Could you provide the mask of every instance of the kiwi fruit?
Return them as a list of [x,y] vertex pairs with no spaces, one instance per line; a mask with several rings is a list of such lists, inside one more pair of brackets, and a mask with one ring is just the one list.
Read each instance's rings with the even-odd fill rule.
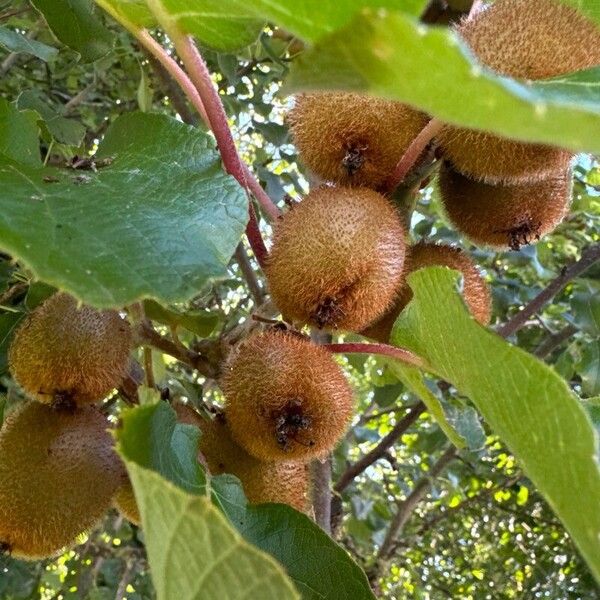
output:
[[9,349],[9,364],[12,375],[27,394],[38,401],[55,405],[66,405],[91,403],[101,399],[121,382],[127,371],[132,336],[130,326],[116,311],[95,309],[85,305],[80,307],[72,296],[65,293],[56,293],[27,316],[16,332]]
[[210,420],[198,417],[198,425],[202,432],[199,449],[207,464],[209,470],[212,475],[218,475],[226,473],[234,475],[240,479],[245,494],[250,504],[258,504],[270,502],[287,504],[302,512],[307,512],[309,503],[308,499],[309,477],[306,463],[294,461],[262,461],[253,457],[234,441],[223,415]]
[[564,170],[550,178],[540,182],[515,186],[494,186],[474,181],[453,170],[447,165],[441,168],[439,176],[439,188],[444,210],[448,219],[458,231],[475,244],[499,250],[518,250],[521,246],[531,244],[554,230],[568,212],[571,198],[572,182],[570,169]]
[[93,528],[110,506],[114,496],[125,475],[123,466],[113,449],[113,439],[107,431],[110,422],[93,406],[76,407],[72,412],[57,411],[41,403],[30,402],[8,416],[0,432],[0,546],[16,557],[33,560],[56,556],[62,548],[72,546],[79,534]]
[[137,526],[141,526],[141,517],[131,482],[129,480],[120,487],[115,496],[114,503],[115,508],[130,522]]
[[427,115],[398,102],[346,92],[322,92],[298,95],[295,99],[295,105],[287,118],[294,142],[305,165],[315,174],[326,181],[347,186],[364,186],[374,188],[382,186],[412,141],[430,119]]
[[[457,32],[482,64],[502,75],[520,79],[538,80],[600,65],[600,29],[577,10],[557,0],[497,0],[494,4],[469,19],[465,19],[457,28]],[[525,184],[544,179],[557,170],[565,167],[571,156],[569,152],[546,145],[526,143],[502,138],[488,133],[447,126],[438,135],[442,152],[456,170],[476,180],[492,184]]]
[[394,302],[397,291],[402,284],[405,249],[405,232],[399,215],[390,202],[377,192],[364,188],[343,188],[318,188],[290,210],[275,224],[272,249],[266,265],[266,271],[272,298],[286,320],[302,325],[307,324],[320,328],[359,331],[382,315]]
[[[408,250],[406,265],[407,274],[428,266],[445,266],[460,272],[463,278],[463,297],[471,313],[476,320],[483,325],[489,324],[491,316],[491,295],[489,287],[481,275],[476,265],[466,253],[459,248],[451,246],[420,242]],[[412,291],[407,283],[401,291],[397,302],[393,309],[376,322],[362,332],[362,334],[383,343],[387,343],[396,319],[412,298]]]
[[224,411],[232,436],[248,453],[261,460],[270,461],[307,460],[327,454],[339,440],[347,428],[352,415],[353,402],[352,391],[339,366],[327,350],[313,343],[302,335],[286,331],[270,330],[263,333],[254,334],[241,342],[233,349],[226,363],[221,385],[226,400]]

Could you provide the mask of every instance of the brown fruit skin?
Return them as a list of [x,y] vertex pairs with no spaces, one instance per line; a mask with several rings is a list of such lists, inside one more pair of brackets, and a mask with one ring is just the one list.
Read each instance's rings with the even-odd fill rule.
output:
[[[600,29],[575,9],[555,0],[497,0],[492,6],[480,12],[472,20],[464,20],[457,28],[457,32],[465,41],[480,62],[500,74],[519,79],[536,80],[552,77],[600,65]],[[522,184],[541,180],[557,170],[565,167],[571,154],[560,149],[538,144],[529,144],[500,138],[491,134],[446,126],[438,137],[443,153],[456,169],[471,178],[492,184]]]
[[347,429],[352,415],[353,403],[352,391],[340,368],[327,350],[296,334],[279,331],[268,331],[249,337],[232,350],[225,367],[221,385],[226,401],[224,412],[232,436],[246,451],[260,460],[271,461],[307,460],[325,455],[334,447]]
[[307,465],[301,462],[287,461],[260,461],[249,454],[234,441],[224,420],[218,418],[211,421],[203,420],[201,426],[202,436],[200,442],[200,451],[206,460],[210,472],[214,475],[229,473],[239,478],[247,498],[251,504],[271,503],[284,503],[302,512],[307,512],[309,505],[308,495],[309,481]]
[[308,324],[321,328],[359,331],[382,315],[393,303],[402,283],[405,252],[405,232],[399,216],[392,204],[379,194],[365,188],[321,188],[311,192],[307,197],[288,212],[275,224],[273,244],[266,268],[272,299],[286,319],[303,325]]
[[[445,266],[461,272],[463,277],[463,288],[462,293],[465,301],[474,318],[484,326],[489,324],[491,317],[491,293],[488,285],[481,275],[478,268],[468,255],[459,248],[445,245],[421,242],[409,249],[407,257],[407,274],[429,266]],[[398,301],[394,308],[378,321],[361,333],[366,336],[383,343],[388,343],[396,319],[412,298],[413,294],[407,283],[401,291]]]
[[114,499],[114,506],[127,520],[137,526],[141,526],[141,517],[131,482],[129,480],[120,487]]
[[76,409],[72,412],[58,411],[38,403],[30,402],[7,418],[0,433],[0,541],[15,557],[34,560],[55,556],[65,547],[72,546],[79,534],[94,527],[111,505],[113,498],[125,475],[123,466],[113,449],[113,440],[108,432],[109,422],[96,408],[87,406]]
[[563,171],[553,177],[541,182],[516,186],[493,186],[473,181],[445,166],[439,171],[439,187],[445,214],[454,227],[475,244],[501,250],[518,250],[520,246],[532,243],[554,230],[567,214],[571,200],[572,182],[570,170]]
[[393,172],[395,166],[414,138],[429,121],[429,116],[400,103],[353,93],[323,92],[297,95],[294,107],[288,116],[288,121],[295,144],[303,161],[310,170],[323,179],[340,185],[379,188]]
[[57,293],[48,299],[28,316],[16,332],[9,351],[9,362],[12,375],[29,396],[43,403],[72,403],[81,404],[92,403],[101,399],[121,382],[126,373],[131,345],[131,330],[129,324],[115,311],[97,310],[88,306],[77,307],[77,301],[66,293]]

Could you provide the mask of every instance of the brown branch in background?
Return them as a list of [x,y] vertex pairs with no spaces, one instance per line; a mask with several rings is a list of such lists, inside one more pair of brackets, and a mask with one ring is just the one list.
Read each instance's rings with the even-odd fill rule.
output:
[[498,328],[497,333],[504,338],[511,336],[524,326],[529,319],[539,311],[572,280],[581,275],[596,262],[600,261],[600,243],[596,243],[583,251],[579,260],[574,262],[567,267],[563,268],[559,276],[557,277],[519,312],[508,321]]
[[147,345],[143,350],[144,366],[146,385],[149,388],[154,389],[156,386],[153,367],[153,363],[152,348]]
[[211,345],[206,347],[211,352],[207,352],[208,356],[204,354],[197,353],[186,348],[181,347],[169,339],[162,336],[152,327],[145,323],[141,323],[138,333],[140,344],[151,346],[195,369],[202,375],[211,379],[217,379],[219,375],[222,358],[218,342],[206,341]]
[[426,368],[424,360],[411,352],[405,349],[386,344],[374,343],[366,343],[358,342],[356,343],[329,343],[323,344],[324,348],[334,353],[360,353],[385,356],[390,357],[410,365],[422,368]]
[[543,359],[548,356],[551,352],[575,334],[579,330],[574,325],[569,324],[557,332],[546,337],[535,350],[533,354],[538,358]]
[[312,488],[312,500],[316,524],[317,523],[326,533],[331,534],[331,513],[332,495],[331,491],[332,469],[331,455],[322,460],[316,459],[311,462],[310,468]]
[[455,457],[457,452],[455,446],[450,446],[430,468],[426,475],[417,482],[406,499],[398,503],[398,509],[391,523],[385,538],[379,550],[377,557],[377,561],[379,568],[378,574],[380,573],[384,563],[390,558],[394,551],[394,547],[397,539],[415,508],[428,493],[435,480]]
[[255,271],[246,252],[244,245],[240,242],[237,247],[234,255],[236,260],[245,279],[256,306],[260,306],[264,300],[265,296],[265,292],[260,284]]
[[334,487],[335,492],[340,493],[361,473],[378,460],[384,457],[387,452],[401,436],[418,418],[425,410],[425,405],[421,402],[409,409],[408,413],[400,420],[396,424],[393,428],[375,447],[356,462],[349,466],[340,477]]

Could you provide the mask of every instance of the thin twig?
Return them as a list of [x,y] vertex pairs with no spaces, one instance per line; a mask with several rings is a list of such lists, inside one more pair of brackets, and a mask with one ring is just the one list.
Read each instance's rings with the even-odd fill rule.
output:
[[373,343],[329,343],[322,346],[333,353],[355,353],[376,354],[390,357],[398,360],[410,365],[425,369],[427,366],[422,358],[405,349],[385,344]]
[[587,269],[600,260],[600,243],[596,243],[583,251],[580,259],[567,267],[563,268],[559,276],[549,283],[547,287],[544,289],[519,312],[508,321],[498,328],[497,333],[502,337],[507,338],[523,327],[530,318],[537,313],[557,294],[572,280],[583,274]]
[[249,202],[248,206],[249,220],[246,229],[246,236],[253,251],[256,259],[260,266],[264,269],[268,255],[268,252],[261,234],[255,210],[252,202]]
[[235,253],[235,257],[238,264],[254,300],[255,306],[260,306],[264,299],[265,293],[261,286],[242,242],[240,242],[237,247]]
[[557,332],[546,337],[535,350],[533,354],[540,359],[547,357],[552,351],[558,347],[565,341],[566,341],[575,334],[579,330],[574,325],[569,324]]
[[401,436],[418,418],[425,410],[425,406],[421,401],[418,404],[409,409],[409,411],[377,445],[369,452],[356,462],[349,466],[340,477],[334,487],[334,490],[338,493],[343,492],[353,480],[370,466],[385,455],[388,450],[392,447]]

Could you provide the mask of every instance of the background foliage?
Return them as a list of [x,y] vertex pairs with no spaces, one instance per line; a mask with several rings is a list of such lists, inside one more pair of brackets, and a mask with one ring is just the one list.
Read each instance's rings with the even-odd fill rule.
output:
[[[436,380],[426,380],[427,391],[441,402],[469,445],[457,455],[449,451],[446,437],[427,412],[422,412],[372,466],[340,487],[334,501],[333,535],[370,576],[382,598],[600,598],[591,574],[560,522],[508,451],[455,388]],[[0,119],[0,151],[36,170],[37,130],[42,134],[41,159],[49,169],[96,152],[110,125],[133,110],[175,116],[187,124],[200,125],[181,94],[163,70],[145,54],[122,28],[83,1],[0,2]],[[204,43],[212,45],[204,50],[227,110],[236,140],[274,202],[301,195],[309,189],[283,121],[289,98],[280,87],[292,68],[291,85],[348,85],[410,101],[427,92],[410,85],[427,73],[445,96],[457,71],[469,67],[459,49],[438,48],[453,55],[408,69],[399,62],[403,78],[371,67],[372,51],[395,26],[397,45],[409,39],[415,25],[408,14],[355,16],[358,10],[326,12],[305,3],[310,23],[294,7],[292,20],[286,21],[285,1],[271,14],[257,1],[251,10],[231,1],[218,3],[224,14],[236,10],[247,16],[234,29]],[[600,237],[600,165],[587,155],[579,156],[575,172],[574,200],[570,215],[558,229],[535,246],[500,254],[471,247],[444,223],[434,182],[422,189],[412,219],[414,240],[424,238],[463,245],[484,269],[493,290],[495,327],[528,302],[573,259]],[[57,560],[29,564],[0,557],[0,597],[10,599],[49,598],[154,598],[143,533],[112,511],[99,529]],[[540,357],[562,375],[600,425],[600,268],[598,264],[568,286],[510,339],[519,347]],[[167,276],[154,296],[166,305],[147,304],[147,312],[158,324],[177,325],[180,339],[192,347],[244,323],[263,299],[264,282],[249,288],[238,259],[225,264],[243,228],[244,204],[240,194],[237,213],[226,211],[238,228],[216,260],[208,261],[203,275],[222,276],[203,285],[201,293],[189,300],[195,281],[184,279],[186,290],[176,290]],[[340,483],[348,467],[395,430],[419,399],[382,359],[351,354],[340,359],[356,391],[358,410],[354,425],[333,457],[333,481]],[[35,280],[36,262],[28,256],[28,270],[4,255],[0,264],[0,330],[1,412],[10,411],[21,399],[6,371],[6,347],[17,321],[52,290]],[[547,141],[561,139],[578,148],[598,143],[598,98],[579,111],[570,107],[580,93],[563,82],[562,88],[533,90],[549,102]],[[153,354],[157,385],[197,405],[221,401],[213,381],[159,352]],[[528,121],[538,97],[520,100],[514,84],[488,76],[473,82],[469,98],[490,94],[500,103],[498,122],[508,128]],[[121,202],[118,163],[93,171],[73,171],[73,175],[92,178],[89,201],[108,211]],[[165,248],[149,247],[150,256],[169,258],[182,240],[177,213],[173,220],[156,214]],[[459,96],[452,99],[431,97],[429,109],[451,120],[476,118]],[[35,244],[47,245],[44,216],[35,213],[23,225]],[[444,24],[461,13],[434,1],[426,9],[426,21]],[[194,157],[195,144],[211,145],[204,134],[180,141],[183,154]],[[391,543],[389,558],[379,555],[390,529],[400,514],[405,518]],[[173,167],[148,160],[148,173],[163,183]],[[126,405],[120,395],[107,401],[115,419]],[[422,44],[440,45],[446,31],[419,38]],[[73,279],[81,296],[94,294],[81,276]],[[181,194],[191,197],[198,182],[189,177]],[[406,2],[406,10],[419,15],[424,2]],[[529,139],[541,139],[534,126],[519,133]],[[292,33],[261,25],[265,16]],[[45,282],[64,286],[64,281],[45,276]],[[29,251],[24,233],[19,253]],[[83,33],[73,39],[74,21]],[[107,194],[103,178],[115,184]],[[134,217],[127,223],[144,232]],[[186,26],[193,30],[197,23],[191,16]],[[304,42],[318,43],[303,53]],[[157,38],[168,47],[170,43],[157,31]],[[436,79],[442,67],[448,80]],[[201,234],[194,232],[201,255]],[[96,236],[91,226],[81,234]],[[182,169],[197,169],[197,164],[182,165]],[[128,271],[116,272],[127,282]]]

